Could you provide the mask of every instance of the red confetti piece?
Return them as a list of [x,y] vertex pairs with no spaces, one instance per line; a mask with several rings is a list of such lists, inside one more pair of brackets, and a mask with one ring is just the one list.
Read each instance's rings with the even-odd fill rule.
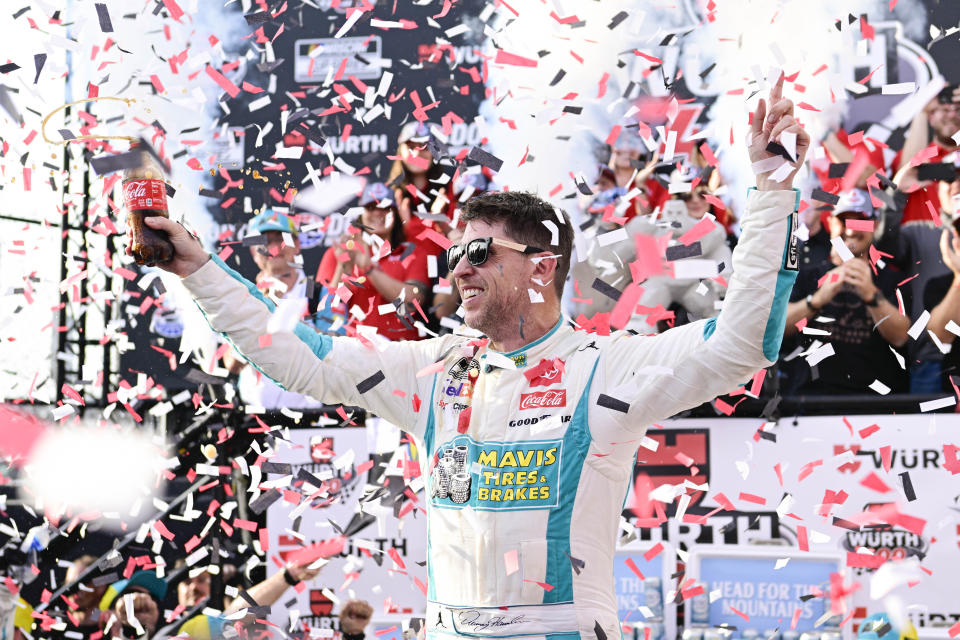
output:
[[860,481],[860,485],[879,493],[887,493],[891,491],[891,488],[885,483],[873,472]]
[[547,583],[526,579],[523,581],[536,584],[548,592],[552,590],[554,586]]
[[761,505],[761,506],[766,504],[766,499],[760,496],[743,492],[741,492],[738,499],[743,501]]
[[206,73],[225,91],[233,98],[235,98],[240,94],[240,89],[230,80],[217,70],[208,64],[206,68]]
[[799,524],[797,528],[798,538],[798,548],[802,551],[809,551],[809,546],[808,535],[806,527]]
[[[959,621],[949,628],[948,634],[950,638],[954,638],[960,635],[960,621]],[[895,4],[896,0],[892,0],[891,9],[893,4]]]
[[662,60],[658,58],[644,53],[636,49],[635,48],[634,53],[637,57],[641,57],[655,64],[663,64]]
[[731,611],[732,611],[746,621],[749,622],[750,617],[746,614],[729,605],[728,606]]
[[538,61],[514,54],[502,50],[498,50],[493,63],[498,64],[526,67],[537,67]]
[[798,107],[807,110],[815,112],[820,112],[820,110],[806,102],[801,102],[796,106]]
[[183,10],[179,7],[175,0],[163,0],[163,3],[170,13],[173,20],[179,21],[184,14]]
[[845,226],[850,229],[855,231],[872,232],[874,231],[875,223],[871,220],[851,219],[853,218],[845,220]]
[[628,557],[625,561],[625,563],[630,570],[636,575],[638,576],[640,580],[645,580],[645,576],[640,570],[632,558]]
[[644,553],[644,557],[647,562],[649,562],[660,553],[664,550],[662,543],[657,543],[656,545]]

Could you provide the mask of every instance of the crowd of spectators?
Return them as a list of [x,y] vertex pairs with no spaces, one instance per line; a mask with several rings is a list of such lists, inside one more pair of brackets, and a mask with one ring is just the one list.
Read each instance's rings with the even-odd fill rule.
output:
[[[67,569],[65,583],[69,587],[61,605],[56,605],[41,614],[34,615],[31,608],[21,601],[16,611],[13,638],[23,640],[38,636],[74,640],[96,640],[100,638],[154,639],[179,638],[197,640],[272,637],[265,619],[270,608],[292,589],[298,589],[316,579],[325,560],[292,563],[260,582],[245,588],[235,567],[228,565],[213,567],[208,565],[188,566],[182,558],[175,562],[171,571],[154,568],[133,571],[127,578],[104,583],[101,577],[105,572],[103,560],[91,555],[83,555],[72,562]],[[374,613],[373,607],[364,600],[346,600],[338,608],[333,631],[339,640],[363,640]],[[211,589],[213,571],[219,574],[222,599]]]
[[[951,355],[960,300],[954,286],[957,267],[955,216],[960,158],[954,136],[960,128],[960,90],[949,86],[915,116],[898,151],[861,130],[830,132],[810,156],[810,181],[802,188],[797,235],[801,240],[799,274],[788,309],[783,347],[773,378],[780,395],[952,393],[955,355]],[[444,248],[459,240],[463,225],[458,220],[460,205],[476,192],[498,187],[485,167],[452,163],[429,123],[410,122],[402,129],[389,177],[366,185],[341,236],[328,238],[315,280],[303,272],[295,217],[268,209],[249,226],[263,241],[250,247],[259,270],[257,286],[273,300],[297,298],[309,309],[307,316],[317,331],[369,337],[375,333],[392,340],[418,340],[458,328],[459,295],[449,276]],[[567,208],[579,236],[565,297],[567,316],[588,330],[610,331],[609,317],[630,283],[641,284],[642,292],[623,329],[648,334],[716,314],[722,305],[737,237],[737,216],[715,159],[695,145],[681,160],[666,161],[628,126],[611,145],[598,150],[599,163],[592,181]],[[247,366],[239,384],[245,401],[269,408],[312,408],[314,401],[279,390]],[[233,372],[245,369],[235,353],[226,363]]]

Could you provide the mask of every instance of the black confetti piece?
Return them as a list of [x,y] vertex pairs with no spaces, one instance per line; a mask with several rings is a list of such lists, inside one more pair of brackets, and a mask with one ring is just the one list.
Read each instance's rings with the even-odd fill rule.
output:
[[223,384],[223,378],[209,374],[194,368],[187,372],[185,379],[191,383],[202,384]]
[[860,527],[857,524],[839,517],[834,517],[832,525],[853,531],[860,531]]
[[909,473],[905,471],[899,474],[904,493],[908,501],[912,502],[912,501],[916,500],[916,494]]
[[260,234],[256,235],[249,235],[245,236],[242,240],[242,246],[252,246],[267,245],[267,236]]
[[130,168],[134,168],[140,166],[141,162],[141,156],[139,151],[131,151],[122,153],[91,158],[90,163],[96,173],[101,176]]
[[257,514],[261,514],[272,504],[281,498],[281,493],[276,490],[272,489],[255,498],[249,505],[250,510]]
[[272,21],[272,15],[267,10],[250,14],[245,14],[244,17],[248,24],[249,25],[257,25],[266,23]]
[[612,18],[610,22],[607,26],[607,28],[612,30],[622,23],[629,15],[627,11],[620,11]]
[[35,68],[35,77],[33,83],[35,84],[38,82],[39,76],[45,64],[47,57],[47,53],[40,53],[34,55]]
[[95,6],[98,16],[100,27],[103,32],[108,33],[113,32],[114,30],[107,6],[102,3],[95,3]]
[[68,129],[59,129],[58,132],[61,136],[63,140],[72,140],[77,137]]
[[606,640],[607,636],[599,624],[599,622],[595,621],[595,626],[594,631],[597,637],[597,640]]
[[587,182],[576,179],[575,183],[579,192],[586,196],[590,196],[595,194],[586,183]]
[[166,195],[169,199],[175,197],[176,192],[176,188],[168,183],[164,183]]
[[884,622],[883,625],[876,629],[876,633],[878,638],[883,638],[892,628],[891,622]]
[[222,196],[218,191],[210,189],[204,188],[200,188],[198,192],[200,196],[216,198],[218,199]]
[[14,20],[26,12],[30,9],[29,5],[20,9],[12,15],[12,16]]
[[362,394],[370,390],[385,380],[385,374],[379,370],[376,373],[365,379],[356,385],[358,392]]
[[20,68],[20,66],[15,63],[11,62],[0,65],[0,73],[6,74]]
[[769,441],[776,442],[777,438],[775,433],[762,430],[758,431],[761,438]]
[[795,161],[795,158],[791,157],[784,146],[776,142],[770,141],[767,146],[765,150],[769,153],[780,156],[787,160],[791,162]]
[[839,204],[839,196],[825,191],[818,187],[813,190],[811,194],[811,198],[833,205]]
[[815,598],[816,596],[813,594],[806,594],[799,597],[799,599],[803,602],[805,602]]
[[94,587],[102,586],[111,584],[115,582],[120,579],[120,575],[116,571],[96,577],[91,581]]
[[622,293],[620,290],[600,279],[596,277],[591,286],[593,289],[614,300],[618,301]]
[[700,242],[697,241],[685,246],[681,244],[668,246],[665,251],[665,257],[667,261],[673,261],[702,255],[702,247]]
[[296,479],[307,483],[313,486],[317,487],[321,487],[323,483],[321,480],[301,467],[298,471]]
[[845,174],[847,170],[851,163],[831,163],[828,168],[828,178],[835,179],[842,178]]
[[579,106],[568,105],[563,108],[563,113],[581,114],[583,109],[583,108]]
[[160,278],[155,278],[153,281],[153,286],[158,296],[166,294],[165,286]]
[[263,473],[273,473],[283,475],[292,475],[292,466],[288,463],[284,463],[264,462],[260,465]]
[[503,164],[503,161],[492,154],[478,147],[473,147],[468,154],[467,158],[476,162],[490,169],[494,172],[498,172]]
[[573,569],[576,575],[580,575],[580,571],[585,567],[585,561],[574,557],[569,554],[566,554],[570,560]]
[[625,413],[629,412],[630,405],[623,401],[609,396],[605,394],[601,394],[598,398],[597,403],[599,406],[620,412]]
[[560,82],[566,74],[565,70],[561,69],[555,76],[551,81],[549,86],[554,86]]
[[716,63],[713,63],[697,75],[702,79],[700,80],[706,80],[706,77],[713,71],[716,66]]

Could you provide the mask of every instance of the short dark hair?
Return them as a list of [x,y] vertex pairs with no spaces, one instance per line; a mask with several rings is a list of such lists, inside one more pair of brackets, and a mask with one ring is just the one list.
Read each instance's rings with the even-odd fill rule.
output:
[[[503,223],[504,229],[511,239],[520,243],[540,248],[559,256],[553,283],[559,300],[562,294],[570,265],[573,243],[573,229],[567,214],[530,192],[514,191],[488,192],[474,196],[463,205],[460,219],[465,223],[475,220],[491,223]],[[552,233],[544,221],[552,221],[558,228],[558,245],[551,245]]]

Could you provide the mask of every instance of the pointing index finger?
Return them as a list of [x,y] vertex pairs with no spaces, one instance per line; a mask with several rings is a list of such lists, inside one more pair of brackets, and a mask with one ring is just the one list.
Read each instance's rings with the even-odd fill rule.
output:
[[776,82],[770,91],[769,97],[769,101],[771,105],[775,104],[782,98],[784,78],[785,78],[783,71],[781,71]]

